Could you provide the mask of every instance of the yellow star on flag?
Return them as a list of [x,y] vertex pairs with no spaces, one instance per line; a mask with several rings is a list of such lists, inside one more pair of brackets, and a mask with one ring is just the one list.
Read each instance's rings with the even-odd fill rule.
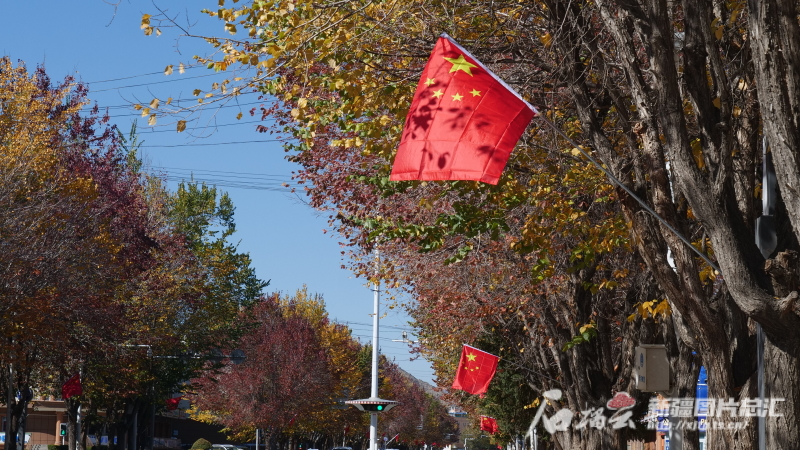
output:
[[439,98],[443,95],[443,91],[441,90],[437,90],[432,93],[433,98]]
[[477,67],[477,66],[469,62],[464,58],[463,53],[457,58],[450,58],[444,57],[445,60],[453,64],[449,72],[452,73],[461,70],[468,74],[472,77],[471,68]]
[[467,359],[470,361],[475,361],[476,359],[476,355],[472,353],[468,353],[467,355]]
[[462,100],[463,96],[458,93],[456,93],[456,94],[452,96],[453,101],[460,101]]
[[425,83],[427,86],[431,86],[431,85],[435,84],[435,78],[427,78],[427,81],[426,79]]
[[475,89],[469,92],[474,96],[480,96],[481,93],[482,92]]

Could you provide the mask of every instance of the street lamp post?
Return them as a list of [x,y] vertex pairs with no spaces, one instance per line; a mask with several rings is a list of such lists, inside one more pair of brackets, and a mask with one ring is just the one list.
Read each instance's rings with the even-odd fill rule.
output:
[[375,252],[376,264],[376,272],[373,293],[374,306],[373,313],[373,332],[372,355],[371,394],[370,398],[366,399],[353,400],[345,401],[345,404],[356,406],[359,410],[370,412],[370,450],[378,450],[377,437],[377,433],[378,413],[388,411],[399,403],[392,400],[385,400],[378,397],[378,371],[379,349],[378,345],[379,333],[379,291],[380,287],[379,280],[379,261],[378,252],[376,248]]
[[[380,286],[378,276],[379,262],[378,253],[376,249],[375,253],[376,257],[376,276],[373,293],[374,312],[373,321],[373,337],[372,362],[371,398],[378,398],[378,362],[379,354],[378,350],[379,330],[379,292]],[[378,414],[375,412],[370,412],[370,446],[371,450],[377,450],[377,432]]]

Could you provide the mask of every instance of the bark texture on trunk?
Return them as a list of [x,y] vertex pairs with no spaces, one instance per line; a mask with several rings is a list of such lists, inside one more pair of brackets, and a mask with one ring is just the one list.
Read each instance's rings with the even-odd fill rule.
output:
[[[771,144],[786,219],[793,227],[793,233],[781,233],[780,249],[796,248],[800,227],[800,32],[797,4],[789,0],[749,0],[747,8],[728,3],[666,0],[630,1],[599,0],[582,8],[571,2],[550,2],[548,6],[557,25],[556,45],[565,61],[558,67],[572,98],[587,141],[609,170],[676,230],[717,261],[722,273],[715,273],[686,245],[623,190],[618,191],[637,251],[675,311],[681,342],[696,351],[709,372],[709,397],[742,400],[753,397],[754,350],[752,330],[746,325],[748,318],[759,322],[767,333],[770,359],[767,369],[772,395],[784,397],[787,419],[766,422],[773,448],[800,448],[798,370],[800,339],[800,275],[775,267],[793,265],[770,261],[766,267],[754,240],[754,220],[760,207],[752,195],[758,186],[760,161],[757,130],[760,122]],[[708,449],[752,449],[756,441],[754,420],[749,418],[745,429],[710,429]],[[605,103],[612,104],[617,121],[609,127]],[[703,280],[703,273],[718,277],[712,284]]]

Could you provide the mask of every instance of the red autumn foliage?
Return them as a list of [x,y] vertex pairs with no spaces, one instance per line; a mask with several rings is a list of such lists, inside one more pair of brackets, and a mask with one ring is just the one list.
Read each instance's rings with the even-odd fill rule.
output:
[[254,307],[251,318],[256,326],[242,339],[241,348],[248,357],[243,364],[224,367],[221,373],[208,375],[193,381],[199,393],[191,398],[197,409],[210,411],[216,415],[220,423],[235,431],[254,426],[265,428],[283,428],[288,426],[293,417],[303,415],[324,405],[329,406],[328,399],[319,393],[331,392],[332,388],[331,379],[328,375],[326,354],[320,345],[310,324],[301,317],[285,317],[278,306],[275,297],[270,297]]

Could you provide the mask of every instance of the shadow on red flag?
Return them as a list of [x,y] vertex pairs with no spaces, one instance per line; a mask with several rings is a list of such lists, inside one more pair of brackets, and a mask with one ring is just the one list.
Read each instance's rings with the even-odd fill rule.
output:
[[511,88],[451,38],[444,33],[438,40],[422,74],[407,117],[390,178],[394,181],[409,180],[476,180],[491,184],[497,184],[512,150],[532,119],[539,112]]

